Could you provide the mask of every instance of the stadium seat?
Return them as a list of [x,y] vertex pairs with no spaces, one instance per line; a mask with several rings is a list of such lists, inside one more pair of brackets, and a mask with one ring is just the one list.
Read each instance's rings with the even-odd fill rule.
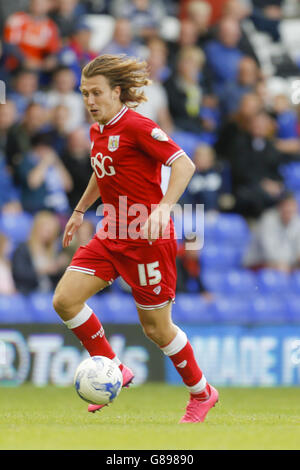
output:
[[24,241],[28,239],[32,225],[33,218],[29,213],[23,212],[24,213],[11,214],[9,213],[5,214],[1,214],[0,219],[0,232],[4,233],[12,242],[15,245]]
[[209,271],[204,271],[202,277],[204,284],[209,291],[217,292],[229,295],[245,295],[250,296],[256,293],[256,277],[251,271],[235,269],[232,269],[227,272]]
[[57,323],[61,322],[60,318],[54,309],[52,301],[53,297],[53,293],[41,293],[37,292],[32,294],[28,298],[28,307],[32,312],[33,317],[35,322],[44,323]]
[[218,320],[214,314],[214,311],[211,307],[210,303],[205,300],[200,294],[192,294],[180,293],[177,294],[175,303],[173,307],[173,317],[175,321],[179,323],[214,324]]
[[26,297],[20,294],[10,296],[2,295],[0,297],[0,323],[30,323],[34,321],[34,316]]
[[174,141],[183,149],[190,158],[193,158],[193,155],[196,148],[202,141],[198,136],[189,132],[179,131],[175,131],[171,136]]
[[289,309],[282,295],[266,294],[259,295],[253,298],[252,303],[253,320],[258,324],[268,325],[281,324],[289,323],[292,319]]
[[256,277],[257,281],[257,293],[260,294],[278,294],[278,295],[289,292],[291,290],[290,283],[290,277],[286,274],[275,270],[269,269],[263,269],[258,272]]
[[300,294],[298,290],[298,295],[294,294],[287,295],[285,300],[289,314],[289,319],[292,323],[299,324],[300,324]]
[[220,244],[204,243],[204,246],[200,253],[200,262],[204,269],[220,269],[227,270],[231,268],[240,267],[242,259],[242,252],[240,248],[230,244]]
[[300,25],[300,19],[298,18],[292,19],[284,19],[280,22],[279,29],[282,42],[286,49],[293,59],[297,60],[298,57],[299,59],[300,43],[299,33]]
[[300,295],[300,270],[297,270],[291,274],[290,280],[290,284],[291,292],[295,294],[296,295]]
[[[134,301],[131,295],[126,294],[110,293],[104,293],[100,296],[101,306],[101,310],[103,313],[105,309],[105,318],[107,323],[125,323],[125,324],[138,322],[138,315],[136,309]],[[99,310],[99,317],[101,320],[101,313]]]
[[213,304],[214,316],[218,318],[219,323],[236,325],[243,324],[251,324],[253,320],[251,310],[251,305],[249,301],[240,297],[231,296],[223,295],[218,295],[216,299]]
[[243,217],[238,214],[231,213],[229,214],[220,214],[217,220],[216,226],[216,230],[215,234],[218,242],[220,243],[224,243],[226,242],[231,243],[235,246],[245,247],[248,242],[250,235],[250,230],[247,223]]
[[295,162],[280,166],[280,171],[284,179],[285,186],[291,191],[300,191],[300,163]]
[[105,47],[112,38],[115,24],[115,20],[112,16],[108,15],[94,14],[86,15],[85,14],[84,19],[91,29],[91,39],[90,44],[91,50],[100,51]]
[[175,41],[178,39],[180,31],[180,23],[179,19],[173,16],[167,16],[162,19],[162,20],[160,28],[160,34],[162,38],[166,41]]

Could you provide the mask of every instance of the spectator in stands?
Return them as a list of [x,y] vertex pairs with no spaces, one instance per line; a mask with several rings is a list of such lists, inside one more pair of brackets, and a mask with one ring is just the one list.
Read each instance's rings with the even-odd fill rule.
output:
[[67,123],[68,132],[70,132],[80,126],[85,122],[85,111],[82,98],[79,93],[75,92],[74,90],[76,82],[76,78],[72,70],[64,66],[60,66],[56,71],[53,78],[53,87],[47,94],[47,106],[50,110],[60,104],[65,105],[69,110],[69,115]]
[[219,211],[220,208],[221,196],[230,193],[230,182],[226,181],[223,167],[221,163],[217,161],[215,152],[213,148],[206,144],[200,144],[196,149],[193,156],[193,160],[196,167],[196,170],[189,184],[183,197],[183,202],[195,205],[196,204],[204,204],[204,211]]
[[66,41],[74,32],[78,23],[85,12],[85,8],[83,4],[77,0],[54,0],[55,7],[50,16],[58,26],[59,32],[61,38]]
[[81,20],[73,28],[73,32],[69,39],[69,41],[67,45],[61,49],[58,55],[58,60],[60,64],[71,69],[73,72],[76,78],[75,88],[78,89],[80,85],[81,75],[81,70],[87,63],[95,58],[97,54],[91,50],[90,46],[91,36],[91,29],[88,25],[86,21]]
[[276,147],[284,156],[284,161],[287,162],[294,160],[300,160],[300,144],[298,132],[298,116],[296,110],[294,109],[288,96],[281,94],[274,97],[273,100],[272,107],[275,114],[277,127],[276,138]]
[[72,180],[70,175],[55,152],[49,145],[44,136],[38,136],[32,140],[32,149],[24,155],[22,160],[17,169],[17,178],[20,183],[21,199],[22,205],[25,210],[32,213],[45,209],[52,210],[61,214],[67,214],[70,210],[66,193],[72,189]]
[[281,154],[277,151],[270,137],[272,130],[272,122],[269,115],[262,111],[250,119],[249,133],[241,134],[240,138],[236,139],[235,145],[233,149],[231,171],[232,169],[233,187],[237,202],[235,210],[245,216],[257,218],[264,210],[272,206],[277,202],[283,191],[283,187],[282,178],[279,172],[279,167],[282,160]]
[[260,73],[256,63],[251,57],[244,56],[240,61],[238,71],[237,82],[232,82],[234,81],[227,82],[220,97],[222,110],[224,116],[230,116],[235,113],[238,109],[240,104],[241,98],[246,94],[255,92],[258,81],[260,77]]
[[19,194],[14,184],[11,176],[7,169],[4,154],[0,153],[0,209],[1,213],[17,213],[23,211],[19,200]]
[[15,251],[12,258],[12,267],[15,284],[18,291],[24,294],[29,294],[35,291],[48,292],[53,290],[62,274],[67,266],[68,258],[65,253],[59,251],[58,237],[60,234],[60,226],[59,221],[56,215],[47,211],[42,211],[35,216],[30,236],[28,241],[20,244]]
[[222,17],[230,17],[234,18],[239,22],[246,18],[250,16],[252,10],[249,1],[233,0],[227,0],[223,5],[222,11],[221,14]]
[[187,8],[187,20],[191,21],[196,29],[197,39],[196,46],[203,47],[208,40],[211,39],[210,25],[211,19],[212,11],[211,7],[208,2],[200,0],[193,0],[188,3]]
[[109,4],[111,4],[111,0],[83,0],[82,4],[83,3],[85,7],[88,14],[108,14],[109,12]]
[[186,46],[197,46],[198,35],[197,28],[194,22],[191,19],[187,18],[180,22],[179,37],[174,40],[167,42],[168,52],[168,63],[172,70],[175,70],[176,68],[177,57],[180,49]]
[[138,40],[142,39],[147,40],[158,35],[162,20],[166,14],[166,11],[164,7],[164,2],[157,0],[152,1],[146,0],[132,0],[122,1],[118,0],[113,2],[112,11],[116,17],[125,17],[131,20],[132,28],[136,39]]
[[109,42],[101,52],[101,54],[125,54],[131,56],[139,56],[140,48],[139,44],[133,39],[133,35],[131,21],[127,18],[117,18],[115,22],[114,32],[112,40]]
[[223,18],[218,25],[218,36],[216,40],[209,41],[204,48],[208,64],[213,74],[214,86],[214,90],[219,96],[223,91],[225,84],[230,81],[236,82],[238,74],[239,65],[243,55],[238,46],[241,36],[241,32],[239,22],[232,18]]
[[23,66],[24,59],[23,55],[16,45],[7,43],[0,39],[0,79],[5,83],[6,87],[6,92],[11,91],[11,82],[13,75],[17,70]]
[[176,260],[177,276],[177,292],[198,293],[202,295],[205,299],[209,301],[213,299],[212,295],[207,291],[202,282],[201,277],[200,254],[200,250],[196,249],[191,249],[190,244],[191,240],[184,240],[182,244],[178,248],[178,252]]
[[12,295],[16,293],[16,290],[12,274],[12,270],[11,263],[9,259],[10,244],[8,238],[4,234],[0,233],[0,280],[1,278],[0,287],[0,295]]
[[203,103],[203,97],[206,91],[206,83],[201,81],[201,74],[205,60],[204,54],[200,48],[190,46],[186,46],[180,50],[178,58],[177,69],[176,74],[168,79],[164,84],[168,96],[170,112],[173,118],[175,126],[179,129],[193,133],[198,135],[204,128],[206,124],[200,117],[201,107]]
[[4,31],[4,40],[9,43],[18,46],[25,59],[24,64],[27,67],[42,71],[48,71],[53,70],[56,65],[56,60],[55,55],[58,51],[60,46],[60,41],[58,29],[55,23],[47,16],[51,6],[50,0],[30,0],[29,9],[29,13],[21,12],[17,12],[11,15],[6,21]]
[[168,98],[165,90],[161,82],[161,78],[164,74],[167,68],[166,64],[167,52],[165,42],[159,38],[156,38],[149,41],[148,46],[149,54],[147,60],[150,74],[149,75],[152,83],[145,88],[144,91],[149,101],[140,104],[136,109],[136,111],[158,123],[163,130],[168,134],[171,134],[173,130],[173,124],[168,105]]
[[218,139],[215,146],[217,152],[220,156],[228,161],[232,164],[233,163],[231,159],[237,138],[239,140],[241,135],[247,133],[249,130],[249,124],[253,116],[263,109],[263,103],[261,98],[255,93],[250,93],[244,95],[241,99],[239,106],[236,113],[226,119],[223,118],[223,123],[218,135]]
[[7,100],[5,104],[0,104],[0,152],[4,154],[6,150],[6,147],[8,131],[11,127],[16,121],[17,117],[16,111],[16,107],[13,101]]
[[92,173],[92,170],[90,160],[90,142],[84,128],[78,128],[69,134],[67,141],[67,145],[61,156],[62,161],[69,173],[72,179],[72,189],[68,193],[69,204],[72,209],[75,208],[88,183]]
[[39,81],[38,75],[35,70],[25,69],[21,69],[17,72],[13,82],[13,91],[8,94],[8,98],[14,102],[16,106],[18,119],[22,118],[28,106],[32,102],[36,102],[45,105],[45,94],[38,89]]
[[13,124],[16,118],[16,111],[14,103],[10,100],[5,103],[0,105],[0,210],[2,213],[7,212],[19,212],[21,209],[18,192],[13,183],[11,174],[8,170],[6,162],[5,153],[8,130]]
[[45,109],[39,103],[30,103],[26,110],[24,117],[21,121],[12,125],[9,129],[7,135],[6,147],[5,152],[7,163],[14,178],[15,183],[18,183],[16,175],[16,169],[21,162],[24,154],[30,150],[31,146],[31,139],[43,131],[47,123],[48,115]]
[[283,0],[252,0],[253,8],[252,15],[252,19],[256,28],[261,31],[265,32],[271,35],[274,41],[280,41],[280,36],[279,25],[281,20],[283,16],[282,6],[283,4]]
[[292,193],[287,192],[282,195],[276,207],[268,210],[263,213],[256,226],[254,231],[252,240],[244,260],[245,266],[252,268],[269,268],[289,273],[292,270],[300,267],[300,219],[297,201]]
[[49,129],[40,135],[45,135],[50,145],[55,151],[59,156],[61,156],[66,146],[69,133],[68,128],[68,122],[70,110],[66,106],[61,104],[53,108],[50,113],[49,122]]

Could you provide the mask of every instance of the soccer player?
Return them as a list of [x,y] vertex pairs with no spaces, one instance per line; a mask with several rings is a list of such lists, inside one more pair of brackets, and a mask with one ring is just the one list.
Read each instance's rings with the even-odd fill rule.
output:
[[[179,199],[194,172],[194,164],[181,148],[176,145],[154,122],[134,111],[132,107],[147,99],[141,89],[149,83],[146,63],[130,57],[105,54],[94,59],[83,68],[80,88],[86,108],[96,122],[91,127],[91,163],[94,171],[87,187],[67,223],[63,238],[63,245],[67,247],[83,221],[84,213],[101,195],[105,214],[103,226],[88,244],[78,249],[55,291],[53,302],[55,309],[66,325],[78,338],[91,356],[102,355],[111,359],[119,365],[123,376],[123,386],[128,386],[134,377],[132,371],[119,361],[105,336],[104,330],[98,318],[85,301],[110,284],[120,275],[130,285],[143,331],[171,360],[191,394],[184,415],[180,422],[195,422],[204,421],[206,415],[218,400],[218,391],[208,384],[195,359],[192,347],[185,333],[173,323],[171,312],[176,286],[176,243],[173,224],[170,214],[172,207]],[[162,164],[171,166],[170,181],[164,197],[160,185]],[[103,405],[89,405],[88,411],[100,410]]]

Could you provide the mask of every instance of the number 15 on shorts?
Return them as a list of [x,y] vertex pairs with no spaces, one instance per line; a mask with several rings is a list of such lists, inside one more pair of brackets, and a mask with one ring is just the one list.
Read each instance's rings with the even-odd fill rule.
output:
[[145,264],[138,264],[138,270],[140,285],[142,286],[153,285],[157,284],[161,281],[162,275],[161,277],[161,273],[158,268],[159,266],[159,261],[156,261],[151,263]]

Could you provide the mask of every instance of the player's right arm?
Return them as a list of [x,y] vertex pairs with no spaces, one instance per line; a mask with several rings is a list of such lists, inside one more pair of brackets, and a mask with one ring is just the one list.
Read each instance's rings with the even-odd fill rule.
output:
[[89,209],[100,196],[99,190],[95,174],[93,173],[86,189],[76,207],[72,215],[66,225],[63,237],[63,247],[68,247],[75,233],[83,222],[84,213]]

